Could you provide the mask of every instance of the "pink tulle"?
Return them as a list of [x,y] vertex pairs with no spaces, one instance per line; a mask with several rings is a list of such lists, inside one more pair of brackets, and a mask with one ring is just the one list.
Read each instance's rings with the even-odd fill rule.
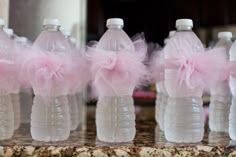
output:
[[24,62],[22,69],[23,69],[21,75],[25,77],[30,83],[34,91],[35,95],[50,96],[56,96],[65,95],[77,92],[81,90],[86,84],[89,80],[88,72],[86,71],[87,65],[84,60],[79,57],[81,56],[71,53],[71,54],[43,52],[33,50],[32,52]]
[[146,58],[146,50],[145,42],[141,40],[136,40],[134,46],[135,44],[136,51],[132,52],[127,50],[122,50],[117,52],[111,51],[107,51],[96,48],[88,48],[88,56],[91,61],[91,73],[94,79],[94,84],[99,96],[115,96],[132,95],[133,91],[135,87],[141,85],[147,75],[147,69],[143,63]]
[[161,47],[156,47],[158,48],[154,50],[152,55],[151,58],[149,68],[150,68],[151,76],[151,82],[154,83],[162,81],[164,81],[164,69],[165,71],[164,56],[163,49],[159,48]]
[[180,53],[171,56],[171,58],[165,59],[165,68],[168,69],[177,69],[178,71],[176,78],[179,82],[180,86],[184,81],[189,88],[202,87],[211,87],[215,85],[219,82],[227,79],[228,77],[228,65],[227,56],[224,54],[227,54],[225,49],[219,48],[215,48],[217,49],[212,49],[205,52],[195,53],[190,53],[183,51],[180,55]]
[[4,90],[9,93],[18,93],[20,88],[20,82],[19,73],[21,69],[22,60],[21,58],[25,55],[21,54],[21,52],[26,50],[22,49],[21,48],[21,47],[16,43],[12,40],[8,48],[3,50],[4,49],[0,50],[0,67],[1,65],[0,70],[1,76],[5,78],[0,78],[0,86],[1,90]]
[[82,50],[76,50],[75,52],[70,55],[71,59],[71,69],[68,77],[69,81],[69,89],[68,94],[74,94],[78,92],[81,92],[85,87],[91,79],[90,69],[90,65],[84,54]]
[[0,59],[0,89],[5,91],[6,92],[11,92],[16,84],[13,82],[16,82],[12,80],[17,79],[16,77],[15,79],[15,65],[13,61],[4,59]]

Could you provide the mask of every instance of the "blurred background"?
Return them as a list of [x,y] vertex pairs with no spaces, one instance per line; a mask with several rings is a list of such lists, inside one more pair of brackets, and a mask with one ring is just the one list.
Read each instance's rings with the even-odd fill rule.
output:
[[[175,29],[175,20],[179,18],[191,18],[194,22],[194,30],[202,41],[207,47],[214,44],[217,39],[217,35],[219,31],[231,31],[236,36],[236,0],[0,0],[0,17],[4,18],[6,22],[6,26],[14,29],[15,33],[20,36],[25,36],[34,41],[42,30],[43,19],[47,17],[58,18],[62,24],[62,29],[70,31],[73,37],[77,39],[77,45],[84,45],[89,41],[94,40],[98,40],[106,30],[105,22],[107,18],[116,17],[123,18],[125,23],[124,25],[124,29],[130,37],[140,32],[144,32],[148,42],[157,42],[163,46],[163,41],[168,35],[169,31]],[[136,93],[136,96],[141,100],[154,102],[155,96],[155,85],[143,88]]]

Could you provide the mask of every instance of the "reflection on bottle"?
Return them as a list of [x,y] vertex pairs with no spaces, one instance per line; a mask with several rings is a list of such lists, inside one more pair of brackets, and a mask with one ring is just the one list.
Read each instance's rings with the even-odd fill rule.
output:
[[155,131],[155,144],[158,145],[165,145],[166,141],[167,142],[165,138],[164,132],[160,130],[159,126],[157,125],[156,124]]
[[77,94],[77,99],[79,107],[79,130],[86,130],[87,116],[87,112],[86,97],[86,92],[84,91],[81,92]]
[[159,114],[161,101],[162,95],[163,94],[159,93],[156,95],[155,108],[155,119],[157,124],[159,124]]
[[228,133],[224,132],[217,132],[211,131],[209,132],[208,143],[210,145],[228,145],[229,143],[230,138],[229,137]]
[[159,109],[159,119],[158,117],[159,121],[159,126],[161,131],[164,131],[164,120],[166,105],[167,107],[168,96],[162,95],[161,101]]

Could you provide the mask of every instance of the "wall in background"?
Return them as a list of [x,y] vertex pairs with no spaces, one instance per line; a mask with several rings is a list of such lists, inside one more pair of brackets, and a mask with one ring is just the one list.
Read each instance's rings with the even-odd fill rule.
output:
[[79,40],[79,44],[84,44],[86,36],[86,18],[87,0],[10,0],[10,27],[13,28],[16,34],[22,36],[27,36],[30,40],[35,40],[36,38],[42,30],[43,19],[49,17],[53,18],[57,18],[61,21],[63,28],[72,32],[72,36]]
[[4,19],[5,23],[6,28],[8,26],[9,14],[9,0],[0,0],[0,18]]

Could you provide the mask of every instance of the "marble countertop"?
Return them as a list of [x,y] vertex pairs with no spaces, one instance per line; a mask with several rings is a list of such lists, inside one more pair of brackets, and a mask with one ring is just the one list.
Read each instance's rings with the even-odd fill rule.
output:
[[136,156],[166,156],[164,157],[173,156],[180,157],[189,156],[236,156],[236,144],[230,140],[227,134],[221,134],[208,131],[207,126],[206,127],[206,133],[202,142],[195,144],[178,144],[170,143],[165,140],[164,133],[160,131],[155,121],[154,116],[155,108],[151,106],[147,107],[136,107],[136,130],[137,128],[136,136],[133,142],[129,143],[110,144],[98,141],[96,137],[95,118],[95,107],[90,106],[88,109],[87,122],[86,129],[79,129],[76,131],[72,132],[70,137],[67,141],[51,143],[39,142],[32,140],[29,130],[29,125],[25,124],[21,125],[20,129],[15,132],[14,137],[10,140],[0,141],[0,156],[10,157],[15,156],[23,157],[30,156],[42,156],[47,157],[51,156],[66,157],[72,156],[79,157],[93,157],[100,156],[98,157],[117,156],[121,157]]

